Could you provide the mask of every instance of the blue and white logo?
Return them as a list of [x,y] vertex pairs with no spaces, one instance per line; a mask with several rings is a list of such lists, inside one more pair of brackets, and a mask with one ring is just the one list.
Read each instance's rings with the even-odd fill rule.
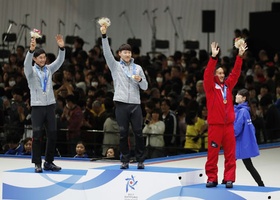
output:
[[130,189],[135,190],[135,185],[139,182],[137,181],[136,181],[134,176],[132,175],[131,174],[131,178],[126,178],[125,180],[127,181],[126,186],[126,192],[130,191],[128,190]]

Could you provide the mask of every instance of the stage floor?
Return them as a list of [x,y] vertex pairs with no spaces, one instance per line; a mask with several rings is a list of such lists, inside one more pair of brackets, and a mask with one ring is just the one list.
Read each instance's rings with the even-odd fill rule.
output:
[[[254,165],[260,174],[263,180],[266,187],[273,187],[280,188],[280,176],[279,178],[280,160],[279,154],[280,150],[280,144],[262,145],[260,152],[261,155],[257,157],[252,159]],[[147,167],[151,166],[156,167],[184,168],[190,168],[203,169],[206,161],[206,153],[198,153],[196,154],[191,154],[175,156],[168,157],[164,158],[147,160],[145,163]],[[90,161],[59,158],[56,158],[55,163],[65,169],[77,169],[84,170],[96,168],[109,168],[120,164],[119,161],[100,160],[96,161]],[[0,156],[0,183],[0,191],[2,195],[2,185],[3,183],[2,179],[3,175],[2,173],[6,171],[34,167],[31,162],[30,158],[14,157],[10,157]],[[236,181],[234,185],[237,189],[239,185],[246,186],[257,186],[253,179],[243,164],[239,159],[237,162]],[[224,162],[223,153],[219,157],[219,161],[218,165],[219,169],[219,181],[220,183],[223,176],[223,168]],[[136,169],[136,163],[132,163],[134,164],[130,164],[130,170]],[[222,184],[217,187],[224,187]],[[277,196],[277,199],[280,199],[280,197]],[[206,182],[206,178],[204,175],[205,180]],[[204,185],[201,187],[205,187]]]

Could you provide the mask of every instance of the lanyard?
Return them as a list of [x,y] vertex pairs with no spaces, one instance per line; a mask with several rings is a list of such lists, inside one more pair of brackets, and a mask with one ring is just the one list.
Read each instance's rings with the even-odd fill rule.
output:
[[227,94],[226,89],[227,91],[227,87],[225,84],[223,88],[219,85],[216,83],[216,88],[219,88],[221,91],[223,99],[224,104],[228,103],[227,102]]
[[47,67],[45,67],[43,68],[44,72],[44,78],[43,78],[41,73],[39,67],[35,66],[37,67],[35,67],[38,75],[40,79],[42,89],[45,94],[48,80],[47,71]]
[[121,61],[120,63],[122,66],[122,68],[124,72],[127,76],[127,77],[131,78],[132,76],[132,75],[136,75],[136,67],[134,63],[131,65],[133,65],[132,68],[132,74],[130,74],[129,69],[128,71],[129,67],[130,66],[126,66],[124,61]]

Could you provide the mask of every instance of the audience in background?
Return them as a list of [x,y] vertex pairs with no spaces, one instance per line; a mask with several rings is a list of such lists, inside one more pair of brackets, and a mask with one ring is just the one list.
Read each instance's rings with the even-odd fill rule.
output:
[[22,143],[23,145],[23,150],[21,154],[22,155],[31,155],[32,149],[32,138],[30,137],[28,137],[24,139]]
[[144,129],[143,130],[143,135],[146,136],[146,146],[149,152],[149,158],[151,158],[164,157],[165,155],[164,149],[163,148],[165,144],[164,141],[164,137],[165,125],[163,121],[161,119],[161,111],[159,108],[155,108],[151,113],[151,119],[149,123],[145,125]]
[[21,137],[21,135],[14,132],[13,132],[9,134],[8,134],[6,138],[7,150],[5,153],[7,155],[21,155],[23,151],[23,146],[21,142],[20,143]]
[[119,159],[118,150],[117,152],[116,148],[112,147],[110,147],[106,150],[105,157],[106,159],[119,160]]
[[76,145],[75,151],[76,149],[76,156],[75,154],[74,158],[88,158],[88,156],[86,152],[86,148],[84,143],[82,141],[78,141]]
[[[106,149],[111,146],[118,150],[119,128],[115,120],[112,97],[114,91],[113,78],[104,59],[101,44],[95,44],[88,52],[84,50],[84,39],[77,37],[74,42],[73,48],[66,46],[66,57],[62,66],[53,76],[53,86],[57,103],[56,115],[59,132],[58,141],[59,149],[63,156],[75,155],[75,146],[80,139],[87,142],[88,156],[106,156]],[[210,53],[203,49],[198,52],[194,50],[189,50],[185,52],[176,51],[173,55],[157,54],[152,57],[141,55],[140,48],[132,47],[137,63],[141,63],[149,84],[148,90],[141,93],[141,104],[143,112],[144,124],[149,124],[152,119],[151,111],[155,108],[161,108],[163,120],[165,124],[164,143],[165,155],[181,154],[186,141],[185,116],[195,105],[189,102],[197,101],[199,105],[198,119],[207,120],[207,115],[205,95],[203,89],[203,74]],[[271,59],[264,48],[256,54],[250,51],[250,40],[248,29],[236,29],[234,37],[244,37],[248,43],[249,49],[245,52],[241,76],[236,88],[237,91],[242,86],[248,89],[250,94],[252,122],[256,129],[257,144],[280,141],[280,137],[278,133],[280,129],[278,121],[280,113],[280,88],[280,73],[279,50],[274,53]],[[16,143],[14,148],[10,148],[10,152],[18,148],[20,140],[32,135],[25,136],[24,128],[30,126],[30,93],[26,83],[26,78],[22,72],[25,55],[26,51],[23,46],[17,46],[16,54],[12,54],[8,60],[1,63],[0,74],[1,120],[0,126],[1,132],[0,142],[2,146],[8,146],[6,139],[13,135],[14,130],[21,136]],[[233,66],[232,59],[237,52],[234,48],[227,56],[225,51],[222,56],[218,58],[218,64],[224,66],[225,71],[229,71]],[[72,140],[73,146],[68,149],[65,144],[65,135]],[[47,63],[55,59],[52,53],[47,53]],[[200,152],[207,150],[203,144],[198,147]],[[207,144],[207,131],[200,140],[204,138]],[[70,120],[70,113],[78,113],[74,120],[74,114]],[[75,96],[75,100],[68,99],[69,95]],[[132,153],[134,144],[129,142]],[[6,154],[7,149],[1,151]]]
[[74,148],[76,144],[81,138],[81,128],[83,121],[83,114],[81,109],[80,106],[77,105],[77,101],[75,96],[73,95],[68,95],[66,98],[66,105],[64,108],[63,113],[60,120],[68,122],[67,123],[67,125],[68,131],[66,135],[67,136],[66,138],[69,144],[68,145],[68,153],[72,154],[73,155],[75,151]]

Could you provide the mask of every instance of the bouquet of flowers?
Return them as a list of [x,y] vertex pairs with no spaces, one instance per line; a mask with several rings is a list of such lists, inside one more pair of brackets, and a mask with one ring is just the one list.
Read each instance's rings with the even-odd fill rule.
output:
[[31,37],[32,38],[36,38],[34,39],[41,38],[42,37],[41,32],[40,30],[34,28],[30,33]]
[[99,19],[98,19],[97,23],[98,22],[100,26],[104,26],[108,27],[112,24],[111,23],[110,19],[106,17],[103,17]]
[[237,37],[236,39],[235,37],[235,42],[234,46],[238,49],[245,43],[245,40],[243,38],[239,37]]

